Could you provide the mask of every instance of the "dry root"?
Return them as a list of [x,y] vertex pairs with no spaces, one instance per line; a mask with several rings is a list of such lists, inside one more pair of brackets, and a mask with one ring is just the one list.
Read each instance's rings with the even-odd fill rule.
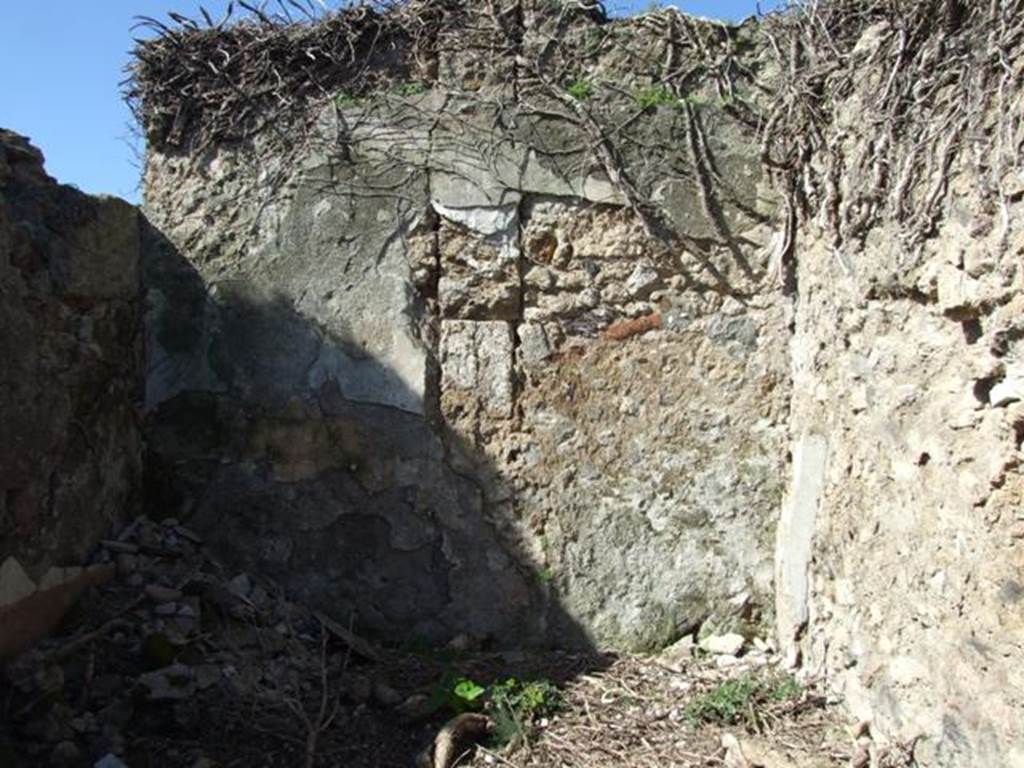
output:
[[417,760],[418,768],[451,768],[459,757],[469,748],[493,732],[494,724],[490,718],[482,714],[474,713],[465,713],[457,716],[444,725],[438,733],[432,745],[422,753]]
[[805,0],[763,24],[781,75],[773,107],[763,124],[762,160],[803,220],[816,220],[831,236],[834,249],[862,240],[877,223],[894,222],[912,247],[934,233],[957,162],[971,163],[997,206],[1006,200],[1002,186],[1008,172],[1020,165],[1024,134],[1024,70],[1021,66],[1021,46],[1024,41],[1024,1],[992,0],[985,2],[918,0]]

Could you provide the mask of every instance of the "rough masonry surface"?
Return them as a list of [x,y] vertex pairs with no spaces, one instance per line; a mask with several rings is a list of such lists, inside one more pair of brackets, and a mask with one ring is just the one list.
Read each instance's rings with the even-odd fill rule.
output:
[[0,421],[0,657],[10,654],[53,626],[79,591],[95,577],[78,568],[97,539],[139,499],[142,453],[139,410],[142,387],[142,349],[140,217],[135,208],[117,198],[94,198],[55,183],[43,170],[43,155],[24,138],[5,129],[0,134]]
[[[554,120],[514,102],[527,77],[469,48],[443,57],[434,88],[393,87],[318,107],[311,132],[288,157],[256,143],[221,143],[195,153],[156,144],[146,171],[146,212],[162,235],[147,255],[148,323],[147,400],[152,501],[197,527],[242,567],[270,571],[322,608],[368,632],[436,643],[467,633],[491,643],[654,648],[701,628],[755,629],[770,620],[774,521],[784,488],[789,375],[784,297],[768,288],[775,198],[764,184],[750,128],[710,102],[698,117],[721,179],[711,218],[698,190],[692,147],[670,140],[688,118],[672,106],[643,107],[632,118],[638,140],[621,159],[642,194],[661,200],[668,219],[694,244],[669,248],[590,157],[586,130],[577,118]],[[539,10],[534,25],[524,22],[524,48],[541,47],[554,21]],[[657,61],[658,37],[630,25],[639,53]],[[606,34],[596,19],[577,13],[566,35]],[[593,68],[637,78],[617,54],[594,59]],[[505,137],[494,138],[500,103],[519,112]],[[673,176],[652,165],[640,141],[657,146]],[[638,108],[632,97],[608,108],[625,120]]]

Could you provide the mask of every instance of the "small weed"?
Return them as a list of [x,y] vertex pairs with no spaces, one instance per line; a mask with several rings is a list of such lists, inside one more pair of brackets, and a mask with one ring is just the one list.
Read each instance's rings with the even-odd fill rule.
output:
[[541,568],[536,572],[535,577],[540,584],[546,584],[551,582],[554,580],[555,576],[554,572],[549,568]]
[[769,693],[770,698],[776,701],[785,701],[797,699],[803,694],[803,687],[792,675],[787,675],[777,680]]
[[456,677],[446,672],[439,683],[435,686],[429,698],[426,709],[430,713],[448,710],[456,714],[472,711],[477,711],[482,708],[483,698],[487,689],[468,678]]
[[687,717],[694,722],[712,722],[727,725],[732,725],[746,719],[753,698],[759,687],[757,682],[751,676],[745,676],[727,681],[688,704],[684,711]]
[[669,89],[664,86],[654,86],[638,91],[634,96],[638,104],[642,109],[646,109],[664,104],[671,104],[677,101],[675,97]]
[[574,98],[578,100],[583,101],[590,99],[593,95],[593,87],[591,83],[585,80],[576,80],[568,86],[567,93]]
[[486,693],[486,689],[469,678],[460,678],[455,683],[450,692],[449,703],[452,709],[459,713],[475,710],[479,708],[481,698]]
[[420,81],[413,81],[396,85],[391,91],[400,96],[407,97],[424,94],[428,89],[427,85]]
[[520,682],[515,678],[509,678],[502,682],[492,685],[490,689],[491,700],[496,706],[505,705],[518,715],[528,720],[549,716],[563,707],[562,695],[554,684],[546,680]]
[[560,692],[554,684],[546,680],[520,681],[515,678],[509,678],[486,687],[469,678],[454,678],[446,674],[431,697],[429,708],[431,712],[447,709],[457,714],[474,711],[486,711],[495,723],[494,746],[503,746],[527,733],[538,719],[549,716],[563,708],[563,700]]
[[361,100],[353,94],[346,92],[340,92],[335,97],[335,104],[339,109],[343,109],[351,107],[358,106]]
[[502,746],[518,738],[528,731],[538,719],[549,716],[562,708],[564,703],[561,694],[555,685],[545,680],[521,682],[514,678],[509,678],[504,681],[490,686],[489,693],[490,714],[495,724],[494,741],[496,746]]
[[684,709],[685,716],[694,724],[704,722],[725,725],[743,724],[749,727],[755,727],[764,717],[758,714],[758,708],[772,702],[782,702],[796,700],[803,694],[804,688],[791,676],[760,679],[748,674],[741,677],[727,681],[690,702]]

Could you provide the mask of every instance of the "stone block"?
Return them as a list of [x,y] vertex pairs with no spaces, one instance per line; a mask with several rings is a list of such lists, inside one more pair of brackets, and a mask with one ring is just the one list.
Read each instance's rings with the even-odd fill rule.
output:
[[442,323],[440,350],[442,406],[444,413],[458,424],[468,419],[474,423],[499,421],[511,418],[513,405],[513,372],[514,348],[510,323],[499,321],[477,322],[473,321],[449,320]]

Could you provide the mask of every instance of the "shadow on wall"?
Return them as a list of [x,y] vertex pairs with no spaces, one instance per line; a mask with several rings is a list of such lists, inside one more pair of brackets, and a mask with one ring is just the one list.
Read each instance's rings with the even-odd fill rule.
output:
[[23,136],[0,127],[0,479],[0,659],[16,653],[53,628],[77,596],[99,577],[78,567],[101,534],[135,504],[142,449],[136,406],[142,383],[142,320],[139,295],[139,234],[137,210],[116,198],[94,198],[56,182],[45,173],[43,154]]
[[[481,452],[444,428],[439,414],[437,361],[427,355],[424,393],[403,382],[406,376],[300,315],[289,300],[238,281],[206,285],[193,266],[151,225],[146,231],[148,448],[144,491],[150,516],[184,518],[205,537],[230,568],[271,576],[295,597],[370,636],[404,648],[430,647],[464,634],[490,649],[546,646],[593,651],[588,634],[562,609],[544,573],[535,569],[517,533],[519,520],[497,519],[494,510],[512,507],[488,502],[498,470]],[[363,402],[345,395],[354,391],[406,407]],[[338,362],[346,363],[359,381],[345,381]]]

